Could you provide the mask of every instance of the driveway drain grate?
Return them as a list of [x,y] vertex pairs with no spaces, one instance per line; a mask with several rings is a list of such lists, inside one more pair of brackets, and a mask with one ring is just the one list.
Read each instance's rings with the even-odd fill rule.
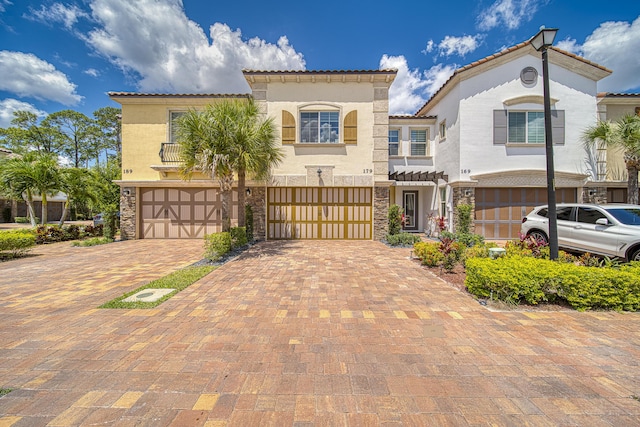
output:
[[157,289],[145,289],[138,292],[130,296],[123,300],[125,302],[154,302],[158,300],[164,296],[171,293],[175,291],[175,289],[169,288],[159,288]]

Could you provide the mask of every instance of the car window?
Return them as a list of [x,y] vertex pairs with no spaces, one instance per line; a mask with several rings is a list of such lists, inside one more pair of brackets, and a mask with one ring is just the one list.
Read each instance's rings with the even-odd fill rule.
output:
[[593,224],[595,224],[598,219],[603,218],[607,218],[605,214],[599,211],[598,209],[590,207],[578,207],[578,222]]
[[631,225],[640,225],[640,208],[618,208],[614,209],[608,209],[607,211],[619,221],[624,224]]
[[570,207],[558,207],[556,212],[557,214],[557,219],[560,220],[570,221],[574,221],[574,218],[572,214],[573,210],[573,207],[568,206]]

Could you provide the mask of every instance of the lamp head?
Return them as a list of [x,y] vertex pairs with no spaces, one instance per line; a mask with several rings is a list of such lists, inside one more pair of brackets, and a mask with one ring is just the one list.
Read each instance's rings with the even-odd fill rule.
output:
[[556,36],[558,29],[556,28],[546,28],[542,26],[537,34],[530,39],[530,43],[537,51],[541,51],[543,48],[547,48],[552,45]]

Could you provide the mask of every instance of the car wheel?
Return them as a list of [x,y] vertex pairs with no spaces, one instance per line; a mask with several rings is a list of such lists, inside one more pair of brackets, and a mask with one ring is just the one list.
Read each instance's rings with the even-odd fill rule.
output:
[[630,258],[629,256],[629,261],[640,261],[640,248],[636,248],[631,254]]
[[547,235],[543,232],[538,230],[532,230],[528,235],[529,237],[533,237],[536,241],[540,242],[540,241],[546,244],[548,243],[548,239]]

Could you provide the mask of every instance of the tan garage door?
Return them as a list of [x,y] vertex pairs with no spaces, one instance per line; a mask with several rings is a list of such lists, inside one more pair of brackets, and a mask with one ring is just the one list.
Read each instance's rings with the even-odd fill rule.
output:
[[[221,231],[221,195],[218,189],[214,188],[147,188],[141,190],[141,216],[140,225],[142,238],[203,238],[205,234]],[[237,192],[233,191],[232,218],[237,218]]]
[[[547,204],[547,188],[477,188],[475,195],[475,232],[489,239],[518,239],[522,218],[536,206]],[[556,192],[557,203],[567,203],[576,202],[577,189],[573,188],[558,188]]]
[[267,226],[269,239],[321,239],[368,240],[372,238],[373,211],[372,188],[358,188],[288,187],[286,188],[269,188],[267,204]]

